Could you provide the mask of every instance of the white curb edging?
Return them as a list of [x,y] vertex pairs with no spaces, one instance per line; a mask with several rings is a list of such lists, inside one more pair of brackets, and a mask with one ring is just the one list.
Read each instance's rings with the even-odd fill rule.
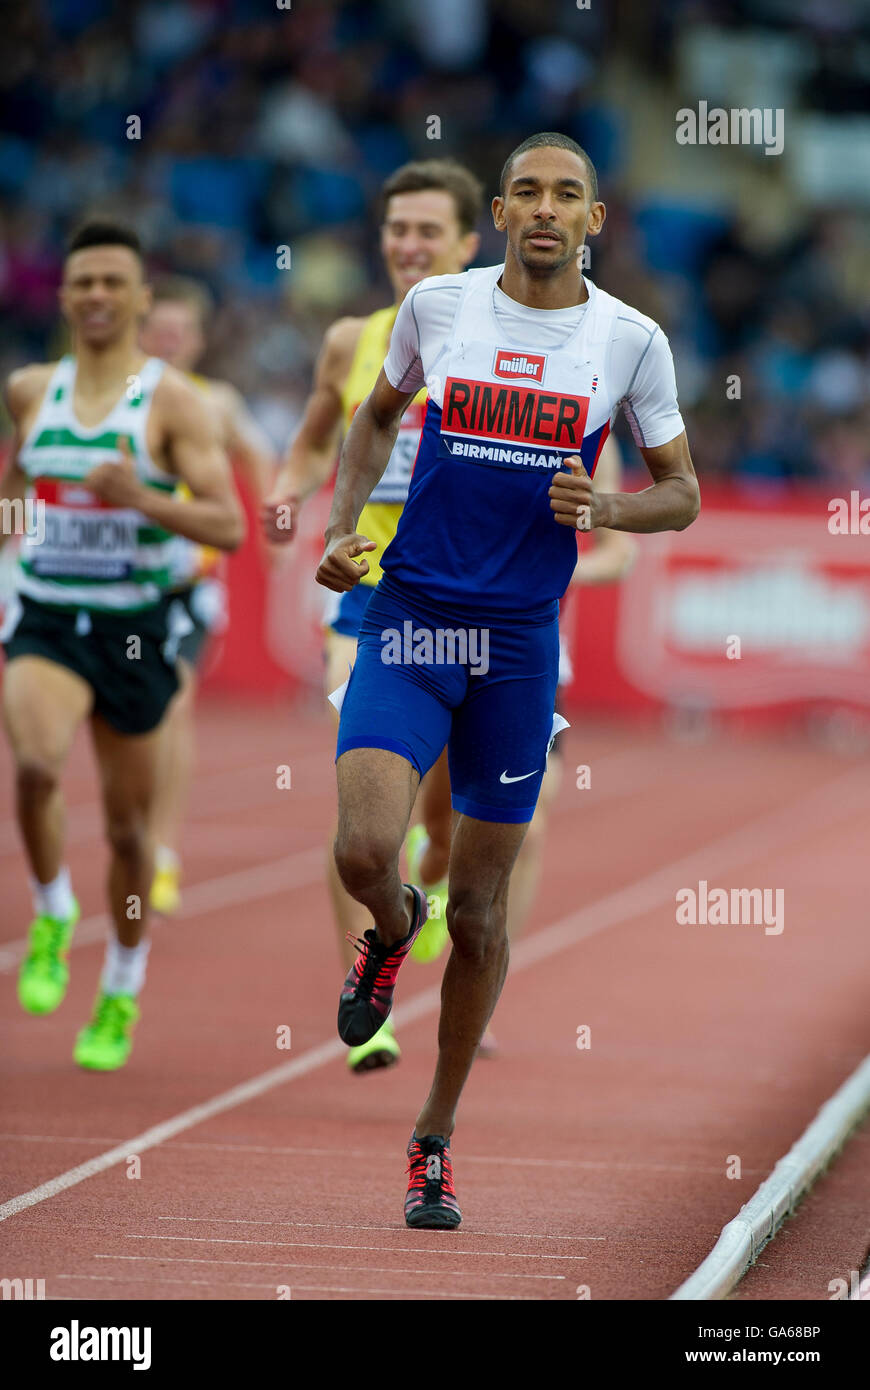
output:
[[735,1286],[762,1249],[870,1107],[870,1058],[869,1054],[842,1086],[825,1102],[812,1122],[736,1216],[724,1227],[716,1244],[704,1261],[671,1296],[669,1300],[712,1300],[724,1298]]

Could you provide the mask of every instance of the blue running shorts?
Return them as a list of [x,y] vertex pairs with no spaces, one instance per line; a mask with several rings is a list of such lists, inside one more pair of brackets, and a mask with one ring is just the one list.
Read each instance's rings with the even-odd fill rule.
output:
[[385,576],[369,599],[360,627],[356,661],[342,698],[336,757],[354,748],[384,748],[406,758],[423,778],[447,744],[454,810],[477,819],[502,823],[526,823],[534,813],[553,733],[559,661],[558,604],[552,601],[531,615],[483,621],[452,606],[449,612],[432,606]]

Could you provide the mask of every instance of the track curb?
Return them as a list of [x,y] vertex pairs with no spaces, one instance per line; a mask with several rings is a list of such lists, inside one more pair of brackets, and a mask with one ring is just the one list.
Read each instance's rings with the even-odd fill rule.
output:
[[870,1108],[870,1058],[869,1054],[845,1082],[822,1106],[808,1127],[736,1216],[724,1226],[716,1244],[701,1264],[671,1296],[669,1300],[715,1300],[725,1298],[735,1287],[762,1250]]

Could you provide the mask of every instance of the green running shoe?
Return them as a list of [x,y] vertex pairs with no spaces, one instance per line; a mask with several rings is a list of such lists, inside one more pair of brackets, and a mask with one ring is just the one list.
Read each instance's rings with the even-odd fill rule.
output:
[[108,995],[101,990],[96,1001],[92,1018],[89,1024],[79,1032],[74,1049],[74,1060],[84,1068],[99,1070],[112,1070],[120,1068],[127,1060],[131,1051],[133,1027],[140,1017],[140,1012],[134,997],[126,994]]
[[411,949],[410,955],[419,962],[428,963],[434,961],[441,955],[448,941],[448,933],[446,913],[447,906],[448,884],[446,878],[435,885],[423,886],[420,876],[420,864],[429,842],[425,827],[421,824],[411,827],[407,835],[405,847],[409,873],[409,881],[419,887],[427,897],[429,909],[427,919]]
[[79,903],[73,898],[73,910],[69,917],[60,919],[44,915],[37,916],[31,924],[28,933],[29,951],[21,966],[18,982],[18,998],[23,1008],[32,1014],[41,1015],[52,1013],[63,1000],[69,980],[67,956],[75,925],[80,915]]
[[368,1042],[351,1048],[348,1054],[348,1066],[352,1071],[361,1073],[394,1065],[400,1058],[401,1054],[399,1046],[394,1034],[392,1019],[388,1017],[381,1027]]

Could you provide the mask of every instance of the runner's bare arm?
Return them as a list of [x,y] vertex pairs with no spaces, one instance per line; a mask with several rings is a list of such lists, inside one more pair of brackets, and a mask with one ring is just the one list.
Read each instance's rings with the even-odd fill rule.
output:
[[356,411],[342,449],[331,512],[325,535],[326,548],[316,576],[318,582],[338,592],[349,591],[369,569],[367,561],[355,562],[353,557],[376,548],[373,542],[358,534],[355,529],[364,504],[386,469],[397,435],[401,417],[416,392],[400,392],[391,385],[382,369],[371,393]]
[[700,508],[699,488],[691,459],[686,435],[685,431],[662,446],[639,449],[654,481],[652,486],[638,493],[602,493],[595,490],[578,454],[566,460],[573,472],[556,474],[549,492],[555,521],[584,531],[602,526],[615,530],[642,533],[685,529],[698,515]]
[[[620,581],[633,565],[636,554],[636,542],[626,533],[600,527],[592,533],[593,541],[591,549],[585,550],[573,573],[571,583],[581,585],[611,583]],[[594,474],[593,485],[597,491],[609,493],[620,492],[622,483],[622,465],[619,447],[610,435],[604,445]]]
[[[27,475],[18,463],[18,453],[32,423],[34,412],[40,401],[56,364],[46,366],[36,365],[18,369],[9,376],[4,393],[6,405],[13,424],[13,434],[9,444],[6,466],[0,481],[0,501],[10,502],[23,501],[27,491]],[[16,517],[16,510],[5,507],[0,518],[0,549],[14,535],[23,533],[24,527]],[[19,517],[23,519],[23,509],[17,509]]]
[[168,469],[186,485],[193,496],[187,501],[145,485],[137,476],[127,441],[118,441],[124,462],[99,464],[87,476],[84,485],[115,506],[136,508],[159,525],[198,543],[233,551],[242,543],[245,533],[244,516],[233,485],[229,463],[217,437],[206,399],[179,372],[167,367],[155,391],[153,407],[159,419]]
[[[357,318],[344,318],[333,324],[326,334],[316,366],[313,386],[305,406],[300,426],[289,447],[268,494],[261,516],[266,538],[272,541],[285,541],[292,538],[295,527],[295,512],[302,503],[328,481],[333,469],[338,450],[342,417],[342,389],[349,373],[354,353],[364,321]],[[277,511],[282,506],[290,509],[290,515]]]
[[276,452],[270,440],[249,409],[240,391],[230,383],[221,381],[213,383],[212,390],[221,408],[225,424],[224,439],[227,452],[245,478],[256,501],[260,504],[272,489],[276,465]]

